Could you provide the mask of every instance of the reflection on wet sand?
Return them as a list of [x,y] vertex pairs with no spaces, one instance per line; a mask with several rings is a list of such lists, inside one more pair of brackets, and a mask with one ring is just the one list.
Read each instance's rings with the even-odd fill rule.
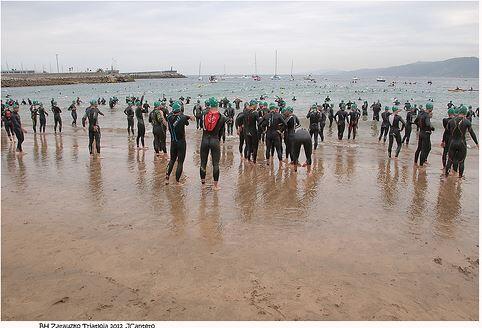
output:
[[223,236],[223,228],[222,223],[220,219],[219,197],[217,192],[213,192],[207,189],[203,189],[201,193],[200,197],[198,213],[197,219],[198,221],[199,231],[203,239],[210,244],[218,244],[222,242]]
[[[380,158],[378,162],[377,183],[379,184],[379,188],[382,193],[382,197],[384,201],[384,205],[388,208],[390,208],[396,205],[399,195],[398,196],[399,182],[399,177],[398,160],[389,160]],[[392,164],[393,166],[393,177],[392,174]]]
[[460,202],[462,194],[462,190],[461,181],[457,179],[441,180],[439,186],[436,206],[435,211],[437,215],[436,216],[435,229],[437,234],[449,238],[454,238],[455,231],[456,227],[455,223],[459,220],[461,210],[461,206]]
[[145,160],[146,152],[143,150],[136,150],[137,173],[136,187],[138,188],[139,192],[140,195],[144,195],[147,191],[146,178],[146,167]]
[[427,172],[423,169],[414,169],[412,179],[413,187],[412,200],[409,206],[408,212],[408,216],[410,224],[410,228],[415,235],[420,234],[420,226],[423,220],[426,216],[426,198],[425,200],[428,185],[427,178]]
[[94,205],[99,209],[102,209],[105,200],[104,187],[102,175],[102,159],[90,157],[90,165],[88,166],[89,174],[89,181],[88,188],[86,191],[90,196]]

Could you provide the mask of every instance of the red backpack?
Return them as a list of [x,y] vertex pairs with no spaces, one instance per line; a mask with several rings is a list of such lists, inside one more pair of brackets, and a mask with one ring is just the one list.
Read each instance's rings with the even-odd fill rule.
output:
[[220,118],[220,114],[218,111],[214,112],[209,111],[205,116],[204,119],[204,128],[205,130],[210,132],[214,130]]

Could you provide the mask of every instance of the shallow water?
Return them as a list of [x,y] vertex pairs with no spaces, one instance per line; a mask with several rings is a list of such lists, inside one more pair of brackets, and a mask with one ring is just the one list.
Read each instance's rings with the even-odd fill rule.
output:
[[[416,169],[412,164],[416,137],[414,132],[409,147],[404,146],[398,161],[387,159],[386,145],[375,142],[380,126],[370,121],[361,121],[357,141],[336,141],[336,130],[326,129],[326,140],[314,153],[313,174],[307,177],[304,167],[297,174],[290,167],[266,166],[263,160],[256,167],[241,162],[237,148],[237,138],[230,136],[222,146],[220,192],[212,191],[211,180],[212,168],[208,165],[208,186],[203,188],[199,181],[199,152],[200,134],[190,125],[187,130],[188,149],[184,169],[184,186],[164,185],[166,161],[154,158],[150,128],[146,134],[147,151],[136,151],[134,138],[129,139],[121,128],[102,128],[102,159],[89,159],[86,131],[66,126],[62,135],[27,135],[24,147],[27,154],[22,157],[16,156],[2,129],[2,318],[9,320],[113,319],[146,320],[343,320],[478,320],[478,151],[474,148],[468,150],[465,180],[441,178],[439,136],[432,137],[431,165],[425,170]],[[115,120],[100,118],[104,127]],[[262,145],[258,157],[264,159]]]

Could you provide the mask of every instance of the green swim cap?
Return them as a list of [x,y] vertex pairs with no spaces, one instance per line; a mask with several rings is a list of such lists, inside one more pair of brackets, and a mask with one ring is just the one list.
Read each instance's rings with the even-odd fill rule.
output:
[[176,113],[180,112],[182,107],[180,103],[177,101],[175,101],[172,105],[172,110],[175,114]]
[[90,102],[90,105],[94,105],[97,104],[97,100],[91,99],[93,100],[90,100],[89,104]]
[[210,108],[214,108],[218,107],[219,102],[218,101],[216,98],[212,97],[208,99],[208,105]]
[[455,115],[455,110],[452,106],[451,108],[449,108],[447,112],[449,116],[450,115]]
[[465,105],[461,105],[458,109],[458,114],[462,114],[465,115],[467,114],[467,107]]
[[155,101],[153,105],[155,108],[158,107],[162,106],[160,105],[162,104],[158,101]]
[[353,102],[351,108],[353,109],[357,109],[357,105],[354,103]]
[[288,111],[291,113],[293,113],[293,108],[291,106],[287,106],[286,109]]
[[386,105],[384,109],[385,111],[389,110],[389,107],[387,106]]
[[281,113],[283,114],[287,112],[288,112],[288,108],[286,107],[285,107],[281,109]]
[[278,108],[278,106],[274,103],[270,103],[269,106],[269,110],[273,110]]
[[258,104],[258,101],[254,99],[250,100],[249,104],[250,106],[254,106]]
[[141,106],[142,105],[140,101],[136,101],[135,104],[137,106]]
[[392,112],[398,111],[399,110],[397,106],[393,106],[392,108]]
[[429,110],[433,110],[433,103],[429,102],[426,104],[426,109]]
[[36,101],[35,99],[32,103],[34,104],[32,105],[37,105],[38,103],[37,99]]
[[317,104],[312,104],[310,108],[311,109],[316,109],[317,108]]

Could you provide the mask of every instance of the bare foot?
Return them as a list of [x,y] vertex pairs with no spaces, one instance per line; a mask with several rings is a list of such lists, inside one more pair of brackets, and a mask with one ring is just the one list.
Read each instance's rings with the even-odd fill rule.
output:
[[213,185],[213,190],[220,190],[221,189],[218,184],[218,182],[214,182]]

